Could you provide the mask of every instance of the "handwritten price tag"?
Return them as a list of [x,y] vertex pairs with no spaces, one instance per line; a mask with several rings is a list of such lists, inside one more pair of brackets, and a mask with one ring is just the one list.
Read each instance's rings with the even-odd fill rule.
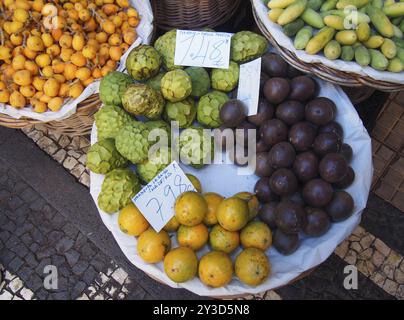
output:
[[248,63],[242,64],[240,67],[240,74],[239,79],[238,94],[237,99],[244,102],[247,108],[248,112],[248,116],[256,115],[258,111],[259,95],[260,82],[261,66],[261,57]]
[[176,46],[174,62],[175,65],[186,66],[191,66],[211,68],[216,68],[229,69],[231,40],[232,34],[227,33],[215,32],[192,31],[184,30],[177,30],[176,41]]
[[132,200],[133,202],[155,230],[158,233],[174,215],[174,205],[177,197],[184,192],[189,191],[196,191],[190,180],[187,177],[176,161],[174,161],[168,166],[136,195]]

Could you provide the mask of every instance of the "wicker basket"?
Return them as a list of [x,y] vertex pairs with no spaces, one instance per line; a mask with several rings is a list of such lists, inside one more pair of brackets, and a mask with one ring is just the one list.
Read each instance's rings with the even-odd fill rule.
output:
[[302,61],[291,51],[279,45],[272,35],[267,29],[264,24],[260,19],[253,4],[252,6],[254,18],[259,28],[263,34],[278,51],[281,56],[290,64],[297,69],[303,72],[315,75],[324,80],[333,83],[343,86],[355,87],[366,86],[383,91],[399,91],[404,90],[404,84],[401,84],[378,80],[371,78],[371,77],[343,71],[332,68],[321,63],[307,63]]
[[42,121],[24,118],[16,119],[4,114],[0,114],[0,126],[3,126],[16,129],[22,129],[22,128],[41,123],[51,130],[65,135],[76,136],[86,135],[90,134],[92,127],[94,114],[101,105],[98,94],[96,94],[91,96],[77,106],[77,112],[68,118],[61,121],[52,121],[48,123],[44,123]]
[[195,29],[205,27],[209,27],[213,28],[224,23],[230,19],[234,14],[241,2],[241,0],[188,0],[184,1],[176,0],[152,0],[151,3],[153,8],[155,20],[158,27],[164,30],[169,30],[174,28],[187,29]]

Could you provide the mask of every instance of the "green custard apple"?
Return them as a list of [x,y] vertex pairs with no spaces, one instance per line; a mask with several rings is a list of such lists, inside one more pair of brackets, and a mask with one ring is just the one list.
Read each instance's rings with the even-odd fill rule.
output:
[[94,116],[98,135],[98,139],[114,138],[122,128],[133,121],[132,117],[127,113],[120,107],[111,105],[105,105],[97,111]]
[[185,164],[190,165],[197,169],[201,169],[205,164],[209,164],[212,160],[214,155],[214,144],[213,139],[209,133],[205,131],[202,127],[195,127],[193,126],[183,130],[178,138],[178,142],[177,146],[179,151],[180,161]]
[[156,49],[151,46],[147,45],[140,45],[132,50],[129,54],[126,61],[126,67],[128,72],[135,80],[140,81],[144,81],[151,78],[156,75],[159,71],[161,67],[162,63],[162,59],[160,55]]
[[131,199],[140,191],[141,186],[138,178],[134,172],[129,169],[115,169],[107,174],[102,184],[101,191],[98,197],[98,205],[100,209],[107,213],[114,213],[120,210],[126,206],[131,203]]
[[146,83],[155,90],[159,92],[161,92],[161,80],[165,74],[165,72],[161,72],[152,78],[147,81]]
[[166,167],[171,163],[171,149],[166,147],[162,147],[164,148],[160,148],[149,157],[149,159],[142,163],[137,165],[137,171],[140,178],[146,183],[148,183],[162,171]]
[[224,91],[225,92],[229,92],[233,90],[237,86],[239,79],[239,68],[238,64],[231,60],[228,69],[212,69],[212,88],[216,90]]
[[201,98],[198,104],[197,109],[197,118],[198,122],[207,127],[212,128],[218,128],[221,124],[220,115],[220,111],[222,107],[230,98],[224,93],[219,91],[213,91],[201,97]]
[[159,52],[163,59],[163,64],[166,70],[183,69],[181,68],[183,67],[174,65],[174,61],[176,42],[176,29],[174,29],[170,31],[161,36],[156,40],[154,45],[155,49]]
[[232,60],[238,63],[244,63],[255,59],[263,55],[267,51],[268,47],[268,41],[262,36],[257,34],[250,31],[242,31],[237,33],[232,37],[231,42],[231,60]]
[[129,125],[128,125],[121,130],[116,137],[115,144],[118,151],[122,156],[130,161],[134,164],[138,164],[144,162],[148,157],[148,153],[150,146],[149,135],[150,131],[144,123],[138,121],[134,121]]
[[132,78],[128,75],[117,71],[109,72],[105,77],[103,77],[100,83],[99,93],[100,99],[104,105],[109,105],[122,106],[122,100],[121,98],[125,91],[128,86],[134,82]]
[[[146,127],[149,129],[150,133],[149,137],[151,138],[151,134],[152,135],[156,134],[156,138],[151,140],[151,143],[155,143],[159,141],[160,141],[160,137],[166,135],[167,139],[168,146],[170,145],[171,141],[171,129],[170,125],[166,122],[162,120],[154,120],[146,122],[145,123]],[[153,131],[157,129],[157,132]]]
[[105,174],[115,169],[125,167],[127,164],[127,160],[120,155],[115,146],[115,140],[110,138],[100,140],[91,147],[87,154],[87,161],[86,165],[92,172],[100,174]]
[[173,121],[177,121],[179,124],[179,128],[186,128],[190,126],[194,122],[196,115],[196,108],[194,100],[192,98],[188,98],[182,101],[173,103],[171,102],[167,102],[164,114],[164,118],[169,122]]
[[191,78],[192,85],[192,89],[191,96],[196,97],[200,97],[208,93],[210,88],[210,78],[208,73],[205,68],[199,67],[189,67],[185,69],[185,71]]
[[161,93],[151,88],[148,84],[137,83],[129,86],[125,92],[122,98],[123,106],[126,111],[131,114],[135,116],[144,116],[150,119],[155,119],[159,118],[163,111],[165,103]]
[[192,90],[192,84],[191,77],[183,70],[174,70],[166,73],[161,80],[161,91],[165,99],[171,102],[177,102],[185,99],[191,94]]

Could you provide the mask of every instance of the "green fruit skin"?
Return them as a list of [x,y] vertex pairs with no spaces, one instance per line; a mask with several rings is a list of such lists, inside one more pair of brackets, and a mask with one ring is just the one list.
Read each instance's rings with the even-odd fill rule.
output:
[[383,0],[372,0],[371,5],[377,8],[382,9],[383,7]]
[[388,39],[385,39],[384,42],[381,47],[381,51],[386,58],[391,59],[395,57],[397,53],[397,49],[395,44],[392,40]]
[[393,25],[394,34],[394,38],[395,37],[402,39],[403,37],[403,33],[400,28],[395,25]]
[[338,1],[339,0],[326,0],[322,5],[320,9],[321,12],[323,12],[331,10],[335,8]]
[[302,19],[298,18],[298,19],[283,26],[283,31],[288,37],[292,37],[296,35],[296,33],[304,27],[304,22]]
[[389,62],[387,69],[390,72],[396,72],[394,73],[402,72],[404,68],[404,64],[400,59],[396,57],[396,58],[391,59]]
[[118,168],[124,168],[127,164],[127,160],[120,155],[115,146],[115,140],[110,138],[100,140],[91,147],[87,154],[87,159],[86,166],[93,172],[99,174],[106,174],[111,171]]
[[351,30],[344,30],[336,33],[335,38],[341,45],[353,45],[357,40],[357,36],[355,31]]
[[384,38],[378,35],[372,35],[368,40],[363,43],[368,49],[374,49],[378,48],[383,44],[384,40]]
[[334,60],[340,57],[341,53],[341,48],[340,44],[336,41],[334,40],[330,40],[332,41],[328,42],[324,49],[324,54],[328,59],[333,60]]
[[[152,135],[154,134],[154,130],[158,130],[157,133],[161,136],[156,136],[155,140],[151,140],[151,144],[157,142],[161,140],[163,136],[166,136],[167,140],[167,145],[168,147],[171,143],[171,129],[170,125],[166,122],[162,120],[151,120],[153,121],[149,121],[145,122],[146,127],[147,127]],[[162,144],[164,141],[163,139]]]
[[318,12],[323,3],[323,0],[308,0],[307,7],[312,9],[317,12],[317,10]]
[[213,89],[225,92],[229,92],[233,90],[237,86],[239,79],[239,67],[237,63],[231,60],[228,69],[212,69],[211,78],[211,85]]
[[122,100],[121,98],[124,93],[129,85],[133,83],[133,79],[128,75],[117,71],[114,71],[109,73],[101,80],[100,85],[100,91],[99,96],[104,105],[109,105],[122,106]]
[[159,53],[162,57],[164,66],[167,70],[181,69],[184,67],[174,65],[174,61],[176,41],[176,29],[173,29],[160,37],[156,40],[154,46],[155,48]]
[[401,22],[399,27],[402,32],[404,33],[404,18]]
[[177,102],[185,99],[191,94],[192,90],[192,82],[190,76],[183,70],[176,69],[178,70],[168,71],[161,80],[161,91],[165,99],[171,102]]
[[355,53],[355,52],[352,46],[344,46],[342,47],[341,56],[342,60],[347,61],[352,61],[354,57]]
[[333,39],[335,33],[335,29],[328,27],[324,27],[309,41],[306,47],[306,53],[311,54],[315,54],[317,53],[324,48],[327,43]]
[[383,11],[387,16],[392,17],[399,17],[404,16],[404,2],[400,2],[402,3],[395,3],[391,5],[383,7]]
[[322,18],[319,13],[310,8],[307,8],[300,17],[301,19],[309,25],[315,28],[320,29],[324,27],[324,23]]
[[370,56],[369,51],[365,46],[361,45],[360,45],[355,48],[355,59],[358,64],[362,66],[366,66],[370,64]]
[[211,81],[208,73],[204,68],[198,67],[189,67],[185,69],[185,72],[190,76],[192,84],[192,89],[191,96],[196,97],[200,97],[208,93],[210,88],[210,85]]
[[359,24],[356,30],[357,37],[360,42],[364,42],[368,40],[371,34],[371,29],[368,23],[363,22]]
[[129,54],[126,60],[126,68],[128,72],[134,79],[138,81],[142,81],[147,80],[156,75],[159,71],[162,63],[162,59],[158,51],[151,46],[145,45],[140,45],[132,50]]
[[277,23],[282,26],[287,24],[297,19],[305,10],[307,6],[307,0],[297,0],[286,8],[279,17]]
[[174,121],[178,121],[179,125],[179,128],[186,128],[192,125],[195,119],[196,115],[196,108],[195,104],[194,99],[188,98],[182,101],[174,103],[168,102],[165,109],[164,114],[164,118],[169,122]]
[[164,147],[157,150],[149,159],[142,163],[137,165],[137,171],[141,180],[147,184],[157,176],[165,167],[171,163],[171,149]]
[[161,80],[165,74],[166,73],[160,73],[155,76],[149,79],[146,83],[147,84],[155,90],[159,92],[161,92]]
[[397,56],[404,64],[404,49],[399,47],[397,47]]
[[391,21],[393,24],[394,25],[399,27],[401,22],[403,21],[403,18],[404,16],[400,16],[402,17],[397,17],[391,20]]
[[389,19],[384,13],[382,10],[368,5],[367,9],[367,13],[369,16],[373,25],[381,35],[390,38],[394,36],[394,31],[393,26]]
[[336,5],[336,8],[339,9],[343,9],[348,6],[354,6],[359,9],[365,6],[369,3],[369,0],[339,0]]
[[313,28],[310,26],[306,26],[300,30],[296,35],[295,39],[294,40],[294,44],[295,48],[299,50],[303,50],[306,48],[307,44],[311,38],[313,34]]
[[396,37],[395,36],[392,40],[395,42],[396,46],[403,48],[404,48],[404,39],[400,39]]
[[372,49],[369,49],[369,51],[371,59],[371,67],[377,70],[378,70],[382,71],[387,69],[388,64],[388,60],[380,51]]
[[105,105],[96,112],[94,116],[97,129],[97,133],[98,139],[113,138],[119,133],[119,131],[133,120],[128,113],[125,112],[121,107],[110,105]]
[[232,60],[238,63],[242,63],[250,61],[255,59],[263,55],[267,51],[268,47],[268,43],[267,39],[262,36],[257,34],[250,31],[240,31],[233,36],[231,40],[231,60]]
[[200,98],[197,108],[197,118],[198,122],[207,127],[212,128],[217,128],[221,125],[220,114],[220,110],[224,104],[230,99],[225,93],[218,91],[213,91]]
[[336,15],[328,15],[324,17],[323,20],[326,26],[328,26],[337,30],[345,30],[344,23],[344,18],[341,17]]

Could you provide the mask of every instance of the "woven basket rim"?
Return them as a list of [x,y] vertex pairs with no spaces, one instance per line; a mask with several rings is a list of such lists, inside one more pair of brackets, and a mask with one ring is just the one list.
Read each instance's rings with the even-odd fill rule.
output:
[[326,81],[338,84],[344,86],[353,86],[357,87],[362,86],[368,86],[383,91],[388,91],[388,92],[404,90],[404,84],[400,84],[387,81],[377,80],[369,76],[360,75],[356,73],[352,72],[341,71],[325,65],[320,62],[307,63],[300,60],[295,54],[295,53],[279,45],[275,39],[265,26],[258,15],[253,4],[253,0],[251,0],[253,15],[258,27],[263,34],[278,51],[283,58],[295,68],[306,73],[313,74]]

